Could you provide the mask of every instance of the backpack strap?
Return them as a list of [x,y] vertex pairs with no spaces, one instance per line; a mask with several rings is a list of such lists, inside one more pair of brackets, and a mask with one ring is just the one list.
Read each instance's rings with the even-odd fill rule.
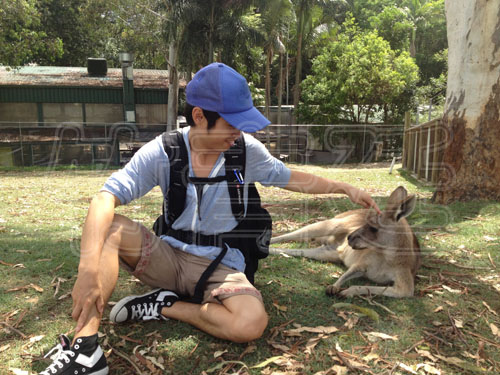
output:
[[[156,220],[153,226],[153,230],[157,236],[163,235],[167,233],[169,227],[181,214],[185,206],[186,190],[188,174],[189,170],[187,149],[186,149],[182,133],[175,131],[170,132],[166,132],[162,134],[162,140],[163,148],[167,155],[169,160],[170,169],[169,186],[167,193],[164,197],[162,209],[162,214]],[[168,211],[168,217],[164,216]]]
[[235,144],[228,150],[224,152],[225,162],[225,170],[232,211],[235,218],[239,223],[245,216],[244,193],[244,184],[246,160],[246,147],[243,134],[235,141]]
[[192,297],[184,300],[188,302],[200,304],[203,302],[203,298],[206,287],[207,282],[209,277],[210,277],[226,254],[227,252],[227,247],[223,246],[222,250],[214,260],[210,264],[205,270],[200,277],[195,287],[194,293]]
[[[243,135],[236,141],[234,146],[224,153],[225,161],[225,175],[213,178],[199,178],[189,177],[189,168],[187,148],[182,133],[175,131],[161,135],[164,149],[169,159],[170,167],[170,179],[169,188],[163,203],[163,214],[156,221],[153,228],[157,235],[166,234],[172,235],[182,241],[188,243],[196,243],[207,246],[214,246],[221,245],[221,251],[202,274],[195,287],[194,295],[186,301],[200,304],[203,300],[203,296],[207,281],[227,253],[227,247],[221,243],[218,235],[208,236],[188,231],[180,231],[169,228],[182,213],[185,207],[188,182],[194,183],[197,188],[201,184],[209,184],[226,180],[230,197],[232,213],[237,221],[241,222],[245,216],[244,195],[244,182],[246,153]],[[169,213],[165,219],[165,212]]]
[[[170,225],[181,215],[185,207],[187,187],[189,182],[195,183],[211,183],[218,182],[225,179],[228,185],[228,191],[230,198],[232,212],[236,220],[239,222],[245,217],[244,192],[244,184],[246,153],[246,149],[243,134],[237,139],[232,147],[224,153],[225,161],[225,177],[220,176],[213,178],[197,178],[189,177],[189,168],[187,148],[182,133],[177,131],[163,133],[162,138],[163,147],[169,159],[170,169],[170,183],[168,191],[163,203],[163,216],[155,222],[154,228],[156,235],[166,234]],[[168,228],[167,224],[162,222],[162,220],[168,222]],[[164,216],[167,211],[167,217]]]
[[186,194],[187,190],[189,170],[189,159],[187,149],[181,132],[176,131],[168,133],[164,133],[162,137],[163,147],[169,158],[170,170],[170,183],[166,199],[164,202],[164,210],[167,210],[168,214],[167,220],[170,225],[181,215],[185,207]]

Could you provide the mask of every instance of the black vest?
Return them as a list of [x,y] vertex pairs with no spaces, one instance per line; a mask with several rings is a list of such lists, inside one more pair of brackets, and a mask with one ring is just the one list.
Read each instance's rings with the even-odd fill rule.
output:
[[[226,244],[241,251],[244,256],[246,265],[245,273],[249,281],[253,284],[254,280],[254,274],[258,267],[258,260],[267,257],[269,250],[269,242],[271,237],[272,221],[268,211],[261,207],[261,198],[254,183],[248,184],[247,210],[245,215],[244,192],[244,186],[246,155],[245,144],[243,134],[231,148],[224,153],[225,161],[225,176],[220,176],[213,178],[197,178],[189,177],[189,169],[188,154],[182,133],[176,131],[162,134],[162,140],[164,149],[169,158],[170,168],[170,181],[169,188],[164,200],[162,215],[158,217],[153,227],[156,235],[169,235],[185,243],[206,246],[217,246],[222,248],[219,263],[227,251]],[[228,191],[230,198],[232,212],[238,224],[232,231],[213,235],[204,235],[198,232],[175,230],[170,227],[181,214],[185,207],[187,186],[190,181],[195,185],[199,199],[204,185],[216,183],[227,180]]]

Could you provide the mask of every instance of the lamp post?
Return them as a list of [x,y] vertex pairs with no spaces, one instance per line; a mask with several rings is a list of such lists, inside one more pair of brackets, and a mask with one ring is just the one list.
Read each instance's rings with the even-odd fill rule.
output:
[[123,88],[123,102],[124,118],[125,122],[136,122],[135,109],[134,89],[133,82],[133,54],[123,52],[119,54],[119,60],[122,66]]

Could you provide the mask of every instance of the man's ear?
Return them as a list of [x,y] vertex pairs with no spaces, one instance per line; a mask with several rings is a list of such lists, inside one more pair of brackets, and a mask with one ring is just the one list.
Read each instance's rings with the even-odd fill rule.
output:
[[203,126],[204,122],[206,125],[207,121],[205,117],[203,111],[200,107],[194,107],[192,110],[192,115],[193,121],[196,127],[203,127]]

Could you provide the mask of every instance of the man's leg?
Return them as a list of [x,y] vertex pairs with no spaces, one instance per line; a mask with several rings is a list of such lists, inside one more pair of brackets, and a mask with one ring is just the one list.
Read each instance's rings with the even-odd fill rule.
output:
[[180,301],[169,307],[165,307],[161,310],[163,316],[183,321],[188,323],[216,337],[240,343],[251,341],[262,336],[268,322],[268,318],[263,303],[258,299],[251,295],[237,295],[223,300],[221,305],[217,303],[193,304]]
[[[214,336],[236,342],[247,342],[260,337],[267,326],[268,318],[261,300],[252,295],[240,295],[225,297],[221,304],[216,302],[205,303],[201,305],[180,301],[176,301],[171,307],[164,307],[161,311],[163,316],[188,323]],[[119,265],[117,253],[119,248],[120,258],[128,264],[133,271],[140,260],[142,241],[142,226],[116,214],[113,226],[103,251],[101,268],[103,272],[101,282],[107,285],[103,297],[108,300],[116,283]],[[166,253],[157,250],[153,253],[158,257],[149,260],[149,267],[154,267],[167,262],[172,266],[175,262],[174,258],[179,255],[172,249]],[[170,277],[167,281],[158,279],[158,269],[147,268],[152,273],[147,276],[138,276],[145,284],[161,286],[162,280],[172,287],[175,283],[173,277],[174,273],[168,272]],[[95,308],[94,319],[89,319],[89,323],[86,328],[89,334],[97,332],[101,317]],[[160,271],[165,273],[165,265],[161,265]],[[168,254],[168,257],[160,258],[161,254]]]
[[[101,253],[99,277],[101,282],[104,303],[106,304],[110,297],[117,283],[119,268],[119,255],[130,267],[135,268],[140,259],[142,242],[142,233],[140,225],[123,216],[115,214],[114,219]],[[94,304],[85,324],[81,330],[75,334],[75,338],[94,335],[98,330],[102,317]]]

